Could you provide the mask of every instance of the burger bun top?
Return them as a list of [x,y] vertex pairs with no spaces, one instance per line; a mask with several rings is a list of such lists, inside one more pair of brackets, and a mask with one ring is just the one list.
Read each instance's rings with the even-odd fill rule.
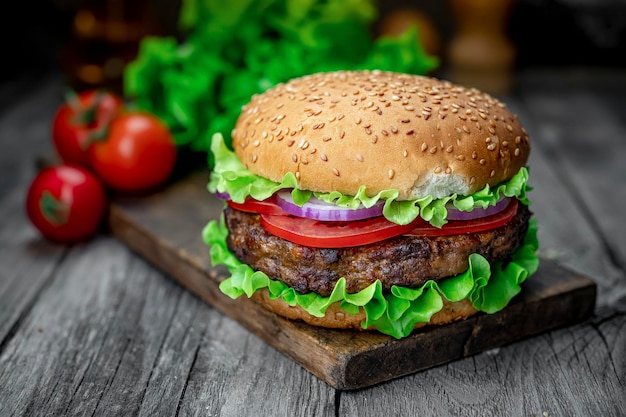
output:
[[398,189],[400,201],[426,197],[441,198],[452,194],[469,195],[489,185],[493,186],[509,179],[526,165],[530,150],[529,138],[517,117],[495,98],[480,91],[430,77],[379,71],[338,71],[309,75],[291,80],[254,97],[244,108],[232,133],[234,151],[249,170],[258,175],[280,183],[287,172],[295,174],[300,189],[323,192],[337,191],[354,196],[362,185],[370,196],[387,189]]

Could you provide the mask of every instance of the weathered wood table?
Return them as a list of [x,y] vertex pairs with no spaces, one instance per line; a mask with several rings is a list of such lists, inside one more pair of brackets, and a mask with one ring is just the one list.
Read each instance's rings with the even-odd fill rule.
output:
[[60,74],[29,74],[0,86],[0,416],[43,415],[83,415],[320,416],[427,415],[438,416],[626,416],[626,221],[622,218],[626,201],[626,70],[536,69],[518,73],[516,92],[502,99],[519,115],[530,134],[534,145],[531,157],[532,208],[540,224],[541,255],[595,281],[598,293],[595,311],[590,318],[481,353],[356,391],[335,389],[304,369],[301,365],[180,285],[171,275],[124,243],[120,236],[103,233],[86,244],[60,247],[42,240],[28,222],[23,211],[26,188],[36,172],[35,158],[52,153],[49,128],[53,113],[61,101],[65,86]]

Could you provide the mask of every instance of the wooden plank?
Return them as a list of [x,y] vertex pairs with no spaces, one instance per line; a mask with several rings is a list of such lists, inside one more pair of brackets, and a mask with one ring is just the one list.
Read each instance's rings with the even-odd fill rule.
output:
[[109,222],[111,233],[176,279],[184,286],[240,323],[245,327],[333,387],[341,389],[354,389],[369,386],[506,344],[551,329],[580,321],[592,313],[595,301],[595,284],[585,277],[574,273],[550,261],[544,261],[536,276],[527,282],[522,294],[506,309],[494,315],[480,315],[465,321],[445,326],[428,328],[399,341],[374,332],[359,332],[322,329],[287,320],[268,312],[252,301],[244,298],[232,300],[219,291],[218,284],[226,275],[225,269],[211,268],[208,257],[208,248],[201,240],[200,232],[207,221],[218,218],[223,204],[206,191],[207,172],[201,171],[175,183],[164,190],[151,196],[119,198],[111,209]]

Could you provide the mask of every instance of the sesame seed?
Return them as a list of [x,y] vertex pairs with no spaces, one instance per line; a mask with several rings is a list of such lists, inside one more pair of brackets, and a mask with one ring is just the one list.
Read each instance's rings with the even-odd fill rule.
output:
[[383,129],[382,128],[381,132],[384,136],[388,136],[389,134],[387,130]]
[[488,150],[491,151],[495,150],[497,146],[495,143],[490,143],[487,147]]
[[468,126],[467,125],[463,125],[462,130],[467,134],[471,133],[470,132],[470,130]]
[[449,145],[445,150],[448,154],[449,153],[453,152],[453,145]]
[[291,147],[295,142],[295,140],[289,140],[287,143],[288,147]]
[[255,147],[258,147],[260,144],[259,140],[255,140],[253,143],[254,148]]
[[495,170],[492,170],[490,174],[490,178],[494,177],[496,173]]
[[421,146],[421,151],[423,152],[427,150],[428,148],[428,146],[426,142],[423,142]]
[[501,143],[502,147],[508,147],[509,144],[508,141],[502,141]]
[[398,133],[398,128],[396,126],[392,125],[390,128],[391,132],[395,134]]
[[403,155],[405,158],[408,157],[408,150],[404,150],[403,153]]
[[362,122],[362,120],[360,117],[356,119],[355,123],[358,125]]
[[331,140],[332,138],[328,136],[326,136],[322,138],[323,143],[324,142],[327,142]]
[[509,124],[506,125],[506,130],[510,132],[514,131],[513,130],[513,127]]
[[485,159],[480,159],[479,161],[480,165],[485,165],[486,161]]
[[340,173],[338,169],[337,168],[333,168],[333,171],[334,175],[339,177],[340,175]]
[[407,130],[406,134],[408,135],[412,135],[414,134],[414,130],[412,129],[408,130]]
[[435,168],[434,171],[435,174],[438,174],[442,172],[442,168],[438,166],[438,167]]
[[258,157],[256,154],[252,154],[250,157],[251,162],[254,163],[257,161]]
[[477,157],[477,153],[476,151],[472,151],[472,155],[471,156],[473,160],[474,158],[474,161]]
[[340,135],[340,139],[343,139],[345,136],[345,131],[342,131]]
[[393,179],[395,175],[395,171],[392,169],[391,168],[388,172],[388,177],[389,179]]
[[521,142],[521,136],[517,136],[515,139],[515,142],[518,146]]
[[320,155],[320,159],[324,161],[324,162],[328,161],[328,158],[326,154],[322,153]]
[[296,162],[297,164],[298,158],[297,154],[293,153],[292,156],[292,160],[295,164]]
[[457,155],[455,159],[459,161],[463,161],[465,160],[465,156],[463,155]]
[[469,184],[472,185],[475,183],[476,179],[473,175],[470,179]]
[[363,156],[359,154],[357,154],[356,158],[359,162],[363,162],[364,160]]
[[447,167],[445,171],[445,173],[449,175],[450,173],[451,175],[452,171],[451,167]]
[[430,154],[435,154],[437,152],[437,148],[436,146],[432,146],[429,151]]
[[516,156],[519,156],[520,152],[520,149],[518,148],[516,148],[514,152],[515,157]]

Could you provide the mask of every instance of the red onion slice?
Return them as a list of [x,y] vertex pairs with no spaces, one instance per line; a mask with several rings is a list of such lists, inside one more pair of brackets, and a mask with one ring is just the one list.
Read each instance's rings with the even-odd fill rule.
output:
[[231,200],[230,195],[226,192],[220,192],[216,190],[215,195],[218,199],[225,200],[227,201]]
[[471,211],[467,212],[458,210],[453,206],[447,207],[447,220],[459,220],[464,221],[476,219],[485,217],[493,215],[498,213],[506,209],[511,201],[511,198],[505,197],[500,200],[493,206],[489,206],[483,209],[479,207],[475,208]]
[[384,204],[382,200],[378,202],[373,206],[369,208],[362,207],[355,209],[344,207],[340,207],[333,204],[327,203],[312,196],[308,202],[301,207],[294,203],[291,195],[291,191],[287,190],[276,192],[277,203],[284,211],[292,215],[322,221],[352,221],[381,216]]

